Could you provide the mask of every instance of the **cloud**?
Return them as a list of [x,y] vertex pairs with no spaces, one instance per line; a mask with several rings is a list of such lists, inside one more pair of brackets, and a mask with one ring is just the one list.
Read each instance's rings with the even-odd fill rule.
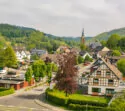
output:
[[125,25],[125,21],[124,23],[125,16],[124,14],[125,10],[124,6],[125,4],[124,0],[119,0],[121,1],[115,0],[10,0],[0,0],[0,22],[3,23],[8,23],[17,25],[26,26],[38,29],[44,32],[53,34],[61,36],[80,36],[83,26],[85,29],[85,34],[88,35],[93,36],[104,31],[107,31],[115,28],[124,27]]

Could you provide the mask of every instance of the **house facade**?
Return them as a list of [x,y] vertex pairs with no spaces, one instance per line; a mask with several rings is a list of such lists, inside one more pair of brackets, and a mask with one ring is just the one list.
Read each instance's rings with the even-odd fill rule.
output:
[[9,88],[13,87],[15,90],[20,90],[18,89],[24,88],[28,86],[30,86],[34,84],[34,80],[33,77],[30,83],[29,83],[26,81],[22,79],[17,79],[14,78],[10,79],[4,79],[0,80],[0,87]]
[[29,51],[26,51],[25,47],[15,47],[13,48],[16,54],[17,59],[19,62],[23,62],[25,57],[26,58],[29,60],[30,60],[30,56],[31,56]]
[[70,48],[67,46],[61,46],[55,51],[58,53],[69,53],[70,52]]
[[122,80],[122,75],[120,71],[114,66],[109,63],[109,62],[102,58],[99,58],[93,65],[91,68],[90,74],[88,78],[88,94],[93,95],[109,95],[109,96],[113,94],[119,86],[120,84],[121,78]]

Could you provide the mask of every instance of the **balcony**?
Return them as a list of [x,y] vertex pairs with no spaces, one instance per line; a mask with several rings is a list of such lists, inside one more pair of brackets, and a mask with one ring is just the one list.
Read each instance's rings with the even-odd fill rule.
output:
[[96,77],[99,78],[101,77],[101,74],[97,74]]
[[111,76],[110,75],[106,75],[106,78],[111,78]]
[[114,83],[112,82],[108,82],[108,86],[114,86]]
[[100,84],[97,82],[93,82],[94,87],[95,86],[98,86]]

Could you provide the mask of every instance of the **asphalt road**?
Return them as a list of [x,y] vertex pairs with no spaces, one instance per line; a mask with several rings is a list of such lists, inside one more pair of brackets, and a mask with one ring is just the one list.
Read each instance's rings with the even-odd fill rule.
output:
[[45,90],[47,86],[40,86],[40,87],[33,89],[29,91],[22,91],[24,90],[16,92],[15,94],[3,97],[0,97],[0,111],[50,111],[50,110],[44,107],[38,105],[34,102],[34,98],[35,99]]

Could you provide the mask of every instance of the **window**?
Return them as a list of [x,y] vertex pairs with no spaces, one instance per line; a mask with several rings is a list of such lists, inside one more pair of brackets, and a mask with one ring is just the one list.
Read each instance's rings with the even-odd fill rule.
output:
[[113,83],[113,81],[114,80],[110,79],[108,81],[109,85],[111,83]]
[[92,88],[92,92],[95,92],[100,93],[101,92],[101,88]]
[[114,94],[114,89],[106,89],[106,94]]
[[107,76],[110,76],[110,72],[108,70],[106,73]]
[[97,75],[101,75],[101,71],[97,71]]
[[94,83],[98,83],[98,79],[94,79],[93,83],[94,81]]

